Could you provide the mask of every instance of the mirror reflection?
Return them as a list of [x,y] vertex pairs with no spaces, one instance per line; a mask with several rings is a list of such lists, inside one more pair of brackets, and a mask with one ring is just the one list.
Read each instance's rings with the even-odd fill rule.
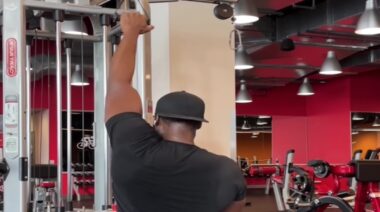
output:
[[272,128],[271,117],[262,115],[263,116],[238,116],[236,121],[237,141],[237,151],[238,161],[243,161],[249,164],[266,164],[271,163],[272,147]]
[[352,153],[358,150],[362,150],[364,154],[362,154],[363,158],[369,156],[371,150],[375,150],[380,148],[380,113],[373,113],[355,112],[351,114],[352,132]]

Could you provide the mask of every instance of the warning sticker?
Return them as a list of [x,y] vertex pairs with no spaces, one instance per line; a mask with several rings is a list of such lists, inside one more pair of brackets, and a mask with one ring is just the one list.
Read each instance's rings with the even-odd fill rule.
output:
[[17,74],[17,43],[16,39],[12,38],[8,38],[6,42],[6,57],[7,59],[6,64],[7,62],[6,72],[9,77],[15,77]]
[[6,154],[18,153],[18,141],[17,137],[7,137],[5,143],[5,150]]

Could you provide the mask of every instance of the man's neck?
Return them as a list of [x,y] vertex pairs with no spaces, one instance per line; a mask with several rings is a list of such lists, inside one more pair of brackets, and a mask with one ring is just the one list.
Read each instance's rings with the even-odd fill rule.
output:
[[175,142],[187,144],[194,145],[194,140],[193,136],[189,136],[179,135],[171,134],[169,135],[164,135],[164,139],[167,140]]

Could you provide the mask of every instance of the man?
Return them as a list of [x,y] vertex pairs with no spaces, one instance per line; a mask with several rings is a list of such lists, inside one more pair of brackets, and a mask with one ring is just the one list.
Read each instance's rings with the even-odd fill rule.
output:
[[146,18],[138,13],[128,13],[121,16],[121,27],[124,37],[121,41],[111,63],[111,70],[109,74],[108,90],[106,104],[106,124],[112,147],[112,169],[113,189],[120,211],[136,212],[229,212],[240,211],[244,205],[245,191],[246,187],[244,180],[236,163],[226,157],[215,155],[194,145],[194,137],[202,122],[206,122],[203,116],[205,107],[204,102],[197,96],[184,92],[176,92],[168,94],[160,99],[157,104],[154,128],[147,124],[141,117],[142,109],[140,97],[131,84],[135,66],[135,56],[138,36],[153,29],[153,27],[146,24]]

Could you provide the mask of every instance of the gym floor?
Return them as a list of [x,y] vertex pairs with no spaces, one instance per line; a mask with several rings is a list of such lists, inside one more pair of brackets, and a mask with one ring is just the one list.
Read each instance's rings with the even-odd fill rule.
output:
[[[272,191],[271,191],[270,195],[265,195],[264,190],[265,189],[248,189],[247,193],[247,197],[246,206],[243,211],[244,212],[277,212],[277,209],[274,197]],[[337,209],[329,209],[325,211],[328,212],[337,212],[341,210]]]

